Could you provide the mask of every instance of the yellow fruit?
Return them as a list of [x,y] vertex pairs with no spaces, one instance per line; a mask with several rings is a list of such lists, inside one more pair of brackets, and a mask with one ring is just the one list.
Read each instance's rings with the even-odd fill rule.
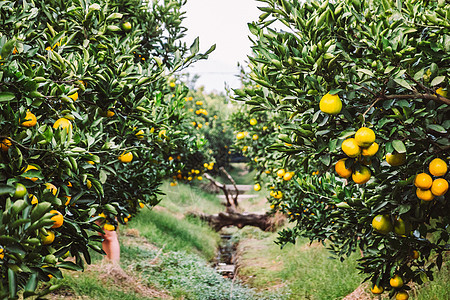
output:
[[145,206],[145,204],[141,202],[139,202],[139,206],[140,208],[144,208]]
[[341,147],[343,152],[348,156],[353,158],[359,156],[361,152],[361,149],[354,138],[348,138],[343,142]]
[[27,127],[32,127],[36,125],[37,121],[37,119],[35,115],[29,111],[26,112],[25,121],[22,122],[21,125]]
[[371,171],[367,167],[361,166],[361,168],[353,173],[352,176],[353,181],[358,184],[363,184],[367,182],[371,177]]
[[38,200],[36,196],[31,194],[29,194],[29,199],[31,199],[31,204],[33,205],[38,204]]
[[398,235],[402,236],[409,235],[411,231],[411,224],[407,221],[405,221],[401,218],[399,217],[394,220],[394,232]]
[[111,224],[105,224],[103,227],[104,230],[111,231],[115,231],[115,226]]
[[131,23],[127,21],[127,22],[122,23],[122,25],[121,26],[123,31],[127,32],[131,31],[132,27]]
[[374,217],[372,221],[372,226],[376,231],[380,233],[385,234],[389,233],[393,228],[391,220],[389,216],[387,215],[378,215]]
[[379,148],[379,145],[375,142],[368,147],[362,149],[362,155],[368,157],[374,156],[377,152]]
[[243,132],[239,132],[236,137],[239,141],[240,140],[244,138],[245,138],[245,134]]
[[423,190],[426,190],[430,188],[432,184],[432,180],[431,176],[425,173],[421,173],[416,175],[414,183],[416,187],[417,187]]
[[50,219],[54,221],[54,222],[53,226],[50,228],[57,228],[61,227],[64,221],[64,217],[63,216],[59,211],[55,210],[51,210],[50,213],[57,214]]
[[106,115],[106,117],[113,117],[115,114],[113,111],[109,110],[107,110]]
[[257,120],[254,118],[252,118],[249,123],[251,123],[249,124],[253,126],[257,124]]
[[92,183],[88,178],[86,181],[86,185],[88,189],[91,189],[92,187]]
[[71,196],[68,196],[66,195],[62,197],[66,198],[65,206],[68,206],[69,205],[71,200]]
[[281,178],[283,178],[285,174],[286,173],[284,169],[279,169],[277,172],[277,176]]
[[341,177],[345,178],[349,178],[352,174],[352,170],[351,168],[347,169],[345,166],[345,161],[347,160],[346,158],[338,161],[335,166],[335,170],[337,174]]
[[429,165],[429,169],[430,173],[434,176],[440,177],[445,175],[447,171],[448,168],[446,162],[439,158],[436,158],[432,160]]
[[72,101],[76,101],[78,98],[78,92],[76,92],[68,96],[70,98],[74,100]]
[[289,181],[291,178],[292,180],[292,178],[295,173],[293,172],[286,172],[283,177],[284,182],[285,181]]
[[0,144],[0,150],[3,152],[7,152],[9,148],[12,144],[12,142],[8,139],[4,138]]
[[375,134],[373,130],[369,128],[365,127],[361,127],[356,133],[355,135],[355,139],[358,145],[363,148],[366,148],[372,145],[372,144],[375,140]]
[[399,288],[403,286],[403,281],[402,277],[397,274],[398,275],[396,275],[390,279],[390,285],[395,288]]
[[399,300],[407,300],[409,299],[409,295],[406,291],[402,290],[403,291],[399,291],[396,295],[396,298],[394,299]]
[[133,157],[133,156],[132,152],[126,152],[124,151],[118,158],[118,160],[124,163],[128,163],[132,161]]
[[379,287],[375,284],[371,289],[371,292],[374,294],[379,294],[383,293],[384,290],[383,287]]
[[5,255],[4,250],[4,248],[2,247],[0,247],[0,260],[3,260]]
[[[27,171],[32,170],[38,170],[38,168],[32,165],[27,165],[27,166],[23,173],[24,175]],[[36,177],[31,178],[29,177],[25,177],[25,178],[30,180],[34,182],[38,180],[38,178]]]
[[256,191],[260,191],[261,189],[261,185],[258,183],[254,185],[254,190]]
[[135,136],[140,140],[144,139],[144,131],[142,130],[138,130],[140,131],[136,132]]
[[22,198],[27,194],[27,190],[25,186],[24,185],[20,183],[16,183],[15,186],[15,191],[13,197],[16,198]]
[[252,137],[253,140],[258,140],[259,136],[256,134],[255,133]]
[[417,250],[413,250],[412,253],[411,258],[416,259],[418,259],[420,255],[418,251]]
[[441,87],[436,90],[436,94],[437,94],[443,97],[447,97],[447,91],[445,90]]
[[56,196],[58,190],[56,186],[50,183],[45,183],[44,186],[45,184],[46,188],[44,188],[50,190],[52,194]]
[[197,180],[202,181],[203,177],[202,176],[198,176],[197,179]]
[[328,93],[324,95],[320,101],[319,106],[320,110],[325,113],[333,115],[339,114],[342,108],[342,103],[338,95],[336,94],[333,95]]
[[442,178],[437,178],[439,179],[434,180],[431,187],[431,191],[434,196],[441,196],[445,194],[448,191],[449,187],[448,181]]
[[388,164],[392,166],[396,166],[403,165],[406,161],[406,153],[397,153],[393,154],[391,153],[387,153],[386,156],[386,160]]
[[432,201],[434,199],[434,195],[432,193],[430,189],[422,190],[424,189],[417,188],[416,193],[417,197],[422,200],[427,201]]
[[277,199],[281,199],[283,195],[284,194],[280,191],[276,191],[276,193],[275,191],[273,197]]
[[43,245],[47,245],[53,243],[54,239],[55,241],[55,236],[54,232],[47,230],[47,235],[45,235],[41,233],[40,236],[41,240]]
[[56,129],[61,128],[66,130],[67,133],[69,131],[69,127],[71,130],[73,127],[70,121],[71,120],[69,120],[65,118],[60,118],[53,124],[53,128]]

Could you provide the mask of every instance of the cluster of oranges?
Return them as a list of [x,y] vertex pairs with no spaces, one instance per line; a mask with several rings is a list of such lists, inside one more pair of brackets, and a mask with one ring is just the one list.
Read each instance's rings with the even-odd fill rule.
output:
[[371,173],[370,169],[363,165],[371,164],[369,158],[373,156],[378,152],[379,146],[375,141],[376,136],[372,129],[365,127],[361,127],[356,133],[354,137],[346,139],[342,144],[342,150],[349,158],[356,158],[361,164],[358,169],[346,168],[345,164],[346,158],[339,160],[334,167],[338,175],[344,178],[348,178],[351,176],[354,182],[358,184],[365,184],[371,177]]
[[[417,188],[416,190],[416,194],[418,198],[424,201],[432,201],[435,196],[441,196],[445,194],[448,190],[449,186],[448,182],[443,178],[438,178],[434,179],[427,173],[424,172],[416,175],[414,183]],[[446,162],[439,158],[435,158],[430,162],[429,167],[429,173],[435,177],[441,177],[445,175],[448,168]]]

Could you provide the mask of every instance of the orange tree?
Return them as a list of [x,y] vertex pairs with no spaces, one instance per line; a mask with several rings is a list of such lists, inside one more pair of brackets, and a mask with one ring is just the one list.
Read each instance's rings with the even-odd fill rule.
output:
[[[0,298],[15,298],[19,290],[23,290],[25,297],[34,295],[39,281],[49,281],[50,277],[62,278],[60,268],[82,270],[84,261],[90,262],[89,249],[102,252],[98,245],[99,237],[95,232],[101,232],[103,223],[109,223],[107,229],[114,230],[117,222],[126,222],[139,208],[157,204],[158,187],[162,179],[173,175],[182,165],[171,165],[164,158],[174,151],[184,155],[197,151],[196,139],[189,134],[183,106],[188,89],[183,85],[175,85],[166,75],[206,56],[213,48],[204,54],[199,53],[198,39],[189,47],[179,41],[186,29],[181,26],[183,1],[148,2],[135,0],[118,1],[2,1],[0,5],[1,22],[0,37],[0,159],[0,247]],[[57,287],[48,285],[37,294],[42,295]],[[74,262],[63,261],[69,255],[75,258]]]
[[[428,278],[432,279],[432,268],[442,264],[443,252],[448,250],[450,197],[448,192],[449,134],[450,99],[446,96],[449,83],[450,42],[448,12],[450,5],[444,1],[338,1],[334,2],[262,0],[265,4],[258,22],[249,24],[253,39],[249,78],[261,87],[259,91],[249,88],[235,90],[236,98],[252,106],[253,111],[284,111],[288,117],[278,123],[293,146],[288,146],[279,141],[266,148],[284,156],[284,169],[295,171],[293,178],[280,178],[278,182],[281,194],[272,193],[271,201],[277,202],[295,224],[292,228],[280,232],[279,243],[295,242],[296,236],[306,236],[312,240],[327,241],[327,245],[342,258],[359,248],[363,254],[358,265],[376,287],[372,291],[379,293],[386,289],[393,295],[398,292],[400,298],[405,295],[403,284],[410,281],[421,283]],[[283,26],[283,30],[276,30],[274,23]]]

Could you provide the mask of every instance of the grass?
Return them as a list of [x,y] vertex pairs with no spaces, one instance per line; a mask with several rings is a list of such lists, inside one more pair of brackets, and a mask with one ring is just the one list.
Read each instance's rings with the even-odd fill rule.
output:
[[422,288],[419,289],[417,295],[413,295],[410,299],[417,300],[435,300],[450,299],[450,289],[448,288],[450,280],[450,262],[449,255],[447,255],[442,267],[440,271],[436,271],[434,275],[434,280],[429,282],[425,283]]
[[267,289],[268,285],[276,287],[285,287],[287,299],[341,299],[359,286],[362,277],[357,274],[356,265],[357,254],[342,262],[331,258],[330,252],[320,244],[313,244],[309,247],[309,242],[304,239],[299,239],[296,245],[288,244],[282,250],[279,245],[274,244],[276,233],[262,235],[249,229],[243,236],[252,237],[251,240],[244,241],[240,246],[242,253],[240,275],[244,276],[249,284],[259,289]]

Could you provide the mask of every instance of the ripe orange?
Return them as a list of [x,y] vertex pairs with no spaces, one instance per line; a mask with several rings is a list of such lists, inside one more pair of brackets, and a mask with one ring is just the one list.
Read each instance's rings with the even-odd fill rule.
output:
[[115,231],[115,226],[111,224],[105,224],[103,227],[104,230],[111,231]]
[[91,189],[92,187],[92,183],[88,178],[86,181],[86,185],[88,189]]
[[27,111],[26,114],[25,119],[21,124],[22,126],[27,127],[32,127],[36,125],[37,121],[37,119],[35,115],[29,111]]
[[439,158],[436,158],[432,160],[429,165],[429,169],[430,173],[434,176],[440,177],[445,175],[448,169],[446,162]]
[[[38,168],[32,165],[27,165],[27,166],[23,172],[24,175],[27,171],[32,170],[38,170]],[[36,177],[31,177],[33,178],[27,177],[25,177],[25,178],[30,180],[34,182],[38,180],[38,178]]]
[[40,233],[40,237],[43,245],[47,245],[53,243],[54,239],[55,241],[55,235],[53,231],[47,230],[47,235]]
[[394,166],[398,166],[403,165],[406,161],[406,153],[397,153],[393,154],[391,153],[387,153],[386,156],[386,160],[389,165]]
[[258,140],[259,138],[260,137],[256,134],[255,133],[252,137],[253,140]]
[[449,187],[448,181],[442,178],[437,178],[439,179],[434,180],[431,187],[431,191],[434,196],[441,196],[445,194],[448,191]]
[[289,181],[291,178],[292,180],[292,178],[295,173],[293,172],[286,172],[283,177],[284,182],[285,181]]
[[8,139],[6,138],[2,140],[0,144],[0,150],[3,152],[7,152],[9,148],[12,144],[12,142]]
[[405,291],[403,290],[398,292],[397,291],[396,298],[394,299],[399,300],[408,300],[409,298],[409,294]]
[[358,145],[363,148],[366,148],[372,145],[372,144],[375,140],[375,134],[373,130],[369,128],[365,127],[361,127],[356,133],[355,135],[355,139]]
[[368,147],[362,149],[362,155],[365,156],[369,157],[373,156],[377,153],[379,149],[379,145],[375,142]]
[[67,96],[72,99],[74,100],[72,101],[76,101],[77,100],[79,95],[78,96],[78,92],[76,92],[70,95]]
[[3,260],[5,255],[4,250],[4,248],[2,247],[0,247],[0,260]]
[[24,185],[20,183],[16,183],[15,186],[15,191],[13,197],[16,198],[22,198],[27,194],[27,190],[25,186]]
[[335,166],[335,170],[337,174],[341,177],[345,178],[349,178],[352,174],[352,170],[350,167],[349,169],[345,168],[345,161],[347,160],[346,158],[338,161]]
[[286,173],[284,169],[279,169],[277,172],[277,176],[281,178],[283,178]]
[[372,221],[372,226],[376,231],[380,233],[385,234],[389,233],[393,228],[391,220],[389,216],[390,215],[378,215],[374,217]]
[[50,219],[54,221],[54,222],[53,226],[50,228],[57,228],[61,227],[64,221],[64,217],[63,216],[59,211],[55,210],[50,210],[50,213],[57,214]]
[[395,276],[390,279],[390,285],[395,288],[399,288],[402,287],[404,282],[403,281],[402,277],[400,275],[396,274]]
[[338,95],[336,94],[333,95],[328,93],[321,98],[319,105],[320,110],[325,113],[333,115],[339,114],[342,108],[342,103]]
[[257,120],[254,118],[253,118],[249,121],[250,125],[252,125],[253,126],[257,124]]
[[141,202],[139,202],[139,206],[140,208],[144,208],[145,206],[145,204]]
[[416,193],[417,197],[422,200],[427,201],[432,201],[434,199],[434,195],[432,193],[430,189],[422,190],[424,189],[417,188]]
[[361,166],[360,170],[356,170],[352,175],[352,178],[355,183],[359,184],[363,184],[370,180],[371,176],[370,168],[369,170],[366,166]]
[[73,128],[72,124],[69,119],[64,118],[60,118],[53,124],[53,128],[56,129],[61,128],[66,130],[66,132],[69,132],[69,128],[71,129]]
[[58,190],[56,186],[50,183],[45,183],[44,186],[45,184],[46,188],[44,188],[50,190],[52,194],[56,196]]
[[348,156],[353,158],[359,156],[361,152],[361,149],[354,138],[348,138],[343,142],[341,147],[343,152]]
[[139,131],[135,133],[135,136],[140,140],[144,139],[144,132],[143,130],[139,130]]
[[261,185],[258,183],[257,182],[254,186],[254,190],[256,191],[260,191],[261,189]]
[[132,161],[133,157],[133,156],[132,152],[126,152],[124,151],[120,156],[119,154],[118,160],[124,163],[128,163]]
[[418,259],[420,255],[418,251],[417,250],[413,250],[412,253],[411,258],[416,259]]
[[423,190],[429,189],[432,185],[433,180],[432,180],[431,176],[425,173],[421,173],[416,175],[414,183],[416,187],[417,187]]
[[374,294],[379,294],[383,293],[384,290],[382,286],[378,287],[376,284],[371,288],[371,292]]
[[36,196],[32,194],[29,194],[29,199],[31,199],[31,204],[33,205],[38,204],[38,200]]
[[112,117],[116,114],[112,111],[110,110],[107,110],[106,113],[106,117],[109,117],[107,118]]
[[244,138],[245,138],[245,134],[243,132],[239,132],[236,137],[239,141],[240,140]]
[[66,195],[62,197],[66,199],[65,206],[68,206],[70,203],[72,197],[70,196],[69,196]]
[[443,97],[447,97],[447,90],[445,90],[441,87],[436,90],[436,94],[437,94]]

